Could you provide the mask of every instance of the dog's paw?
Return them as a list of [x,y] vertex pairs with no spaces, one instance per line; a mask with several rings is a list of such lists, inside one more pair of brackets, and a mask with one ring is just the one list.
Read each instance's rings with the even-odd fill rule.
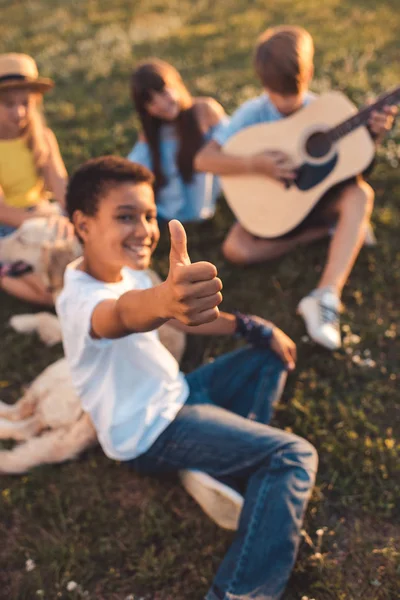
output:
[[52,346],[62,341],[62,336],[61,327],[58,318],[54,314],[43,312],[45,313],[39,313],[39,317],[38,321],[37,332],[42,342],[48,346]]
[[20,333],[31,333],[36,331],[38,323],[38,314],[23,314],[21,315],[15,315],[11,317],[9,321],[9,325],[16,331]]

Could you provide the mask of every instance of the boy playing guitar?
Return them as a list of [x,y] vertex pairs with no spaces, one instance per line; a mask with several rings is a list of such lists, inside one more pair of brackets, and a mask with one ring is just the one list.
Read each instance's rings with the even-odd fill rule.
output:
[[[298,309],[304,320],[310,337],[322,345],[333,350],[341,346],[339,322],[339,313],[341,292],[364,240],[373,206],[374,191],[362,177],[358,176],[347,180],[331,188],[298,226],[287,234],[274,239],[255,237],[239,223],[234,224],[222,246],[226,259],[238,264],[250,264],[276,258],[298,246],[326,236],[332,224],[337,224],[329,248],[328,259],[317,287],[299,303]],[[264,93],[242,105],[234,114],[224,130],[219,132],[196,156],[195,165],[198,170],[211,172],[221,176],[244,175],[256,175],[271,178],[287,185],[296,178],[295,165],[283,151],[272,151],[240,156],[225,152],[222,147],[234,134],[253,125],[276,121],[291,115],[314,100],[315,96],[308,90],[313,74],[314,43],[309,33],[300,27],[282,26],[266,30],[261,36],[256,47],[255,58],[255,68],[264,88]],[[393,106],[385,106],[382,111],[373,112],[369,121],[369,129],[377,144],[381,142],[384,136],[392,127],[397,109]]]

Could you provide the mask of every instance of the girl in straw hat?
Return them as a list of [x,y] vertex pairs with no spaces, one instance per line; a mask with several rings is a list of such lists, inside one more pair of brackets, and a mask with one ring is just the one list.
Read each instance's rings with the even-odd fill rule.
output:
[[[2,254],[2,241],[31,217],[48,217],[47,226],[54,228],[56,238],[70,239],[73,234],[68,220],[61,215],[64,204],[67,175],[55,136],[45,125],[41,112],[42,95],[54,86],[52,80],[40,77],[34,59],[24,54],[9,53],[0,55],[0,261],[5,258]],[[52,304],[52,297],[39,276],[23,266],[18,272],[11,270],[11,275],[18,273],[18,277],[8,275],[9,271],[1,264],[0,275],[0,288],[26,301],[44,304]],[[49,202],[49,197],[53,198],[57,202]]]

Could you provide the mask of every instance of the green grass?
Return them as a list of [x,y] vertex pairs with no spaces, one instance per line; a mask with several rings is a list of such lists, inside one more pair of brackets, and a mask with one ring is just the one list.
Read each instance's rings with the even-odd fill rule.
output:
[[[299,358],[296,375],[291,376],[275,421],[278,426],[288,428],[312,441],[320,452],[320,467],[317,484],[305,521],[306,534],[284,599],[347,600],[393,600],[399,596],[400,582],[398,497],[400,493],[398,380],[400,348],[395,334],[399,319],[400,275],[400,189],[398,129],[383,149],[372,179],[377,198],[373,219],[379,241],[377,248],[362,251],[345,291],[342,324],[362,339],[356,344],[333,354],[302,340],[304,327],[295,314],[296,302],[314,286],[324,260],[327,244],[320,243],[271,264],[243,269],[224,264],[219,245],[234,219],[222,201],[213,222],[188,228],[191,257],[215,261],[224,282],[224,309],[238,308],[271,318],[298,342]],[[277,2],[234,0],[140,0],[136,2],[95,0],[29,0],[10,3],[1,2],[0,51],[24,51],[36,57],[42,73],[54,77],[58,86],[46,99],[46,116],[56,132],[69,172],[86,158],[111,152],[126,155],[135,140],[137,121],[132,115],[127,79],[135,60],[154,54],[175,64],[193,93],[216,96],[229,111],[259,91],[251,66],[251,53],[256,35],[270,24],[297,23],[307,27],[315,38],[317,51],[314,90],[341,89],[360,105],[370,96],[399,83],[399,13],[397,0],[323,0],[281,0]],[[162,600],[201,599],[232,537],[209,522],[176,482],[141,479],[94,448],[75,463],[37,469],[25,477],[3,477],[0,481],[0,597],[9,600],[72,598],[121,600],[132,595]],[[5,325],[11,315],[31,308],[1,295],[0,394],[5,400],[14,401],[36,374],[61,355],[61,347],[46,350],[35,338],[18,336]],[[185,366],[192,366],[200,354],[207,358],[232,348],[232,341],[213,339],[194,346]],[[160,272],[166,274],[168,241],[163,238],[154,261]],[[363,368],[352,360],[355,353],[369,353],[377,365]],[[34,559],[37,568],[27,573],[24,561]],[[70,580],[79,583],[78,589],[67,591]]]

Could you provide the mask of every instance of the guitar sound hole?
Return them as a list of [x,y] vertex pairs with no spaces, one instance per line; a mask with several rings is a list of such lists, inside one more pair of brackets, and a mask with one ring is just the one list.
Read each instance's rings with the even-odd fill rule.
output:
[[307,140],[305,146],[307,152],[310,157],[315,158],[321,158],[327,155],[331,149],[332,145],[327,136],[324,132],[314,132]]

